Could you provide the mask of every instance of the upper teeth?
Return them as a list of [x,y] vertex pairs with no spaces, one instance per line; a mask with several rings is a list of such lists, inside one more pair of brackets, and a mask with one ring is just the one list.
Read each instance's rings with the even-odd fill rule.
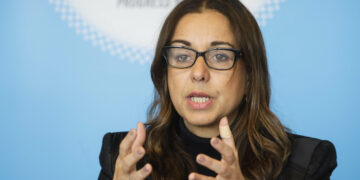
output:
[[191,97],[191,101],[198,103],[203,103],[211,99],[208,97]]

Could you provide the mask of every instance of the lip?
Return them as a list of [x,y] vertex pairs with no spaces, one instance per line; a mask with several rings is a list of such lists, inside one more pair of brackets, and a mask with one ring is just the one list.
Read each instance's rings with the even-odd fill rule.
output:
[[[212,103],[214,98],[207,94],[202,92],[194,92],[190,93],[187,97],[187,103],[192,109],[201,110],[206,109],[211,106]],[[192,101],[191,102],[191,97],[206,97],[211,98],[208,101],[201,103],[196,102]]]
[[197,97],[206,97],[213,98],[211,96],[205,93],[201,92],[192,92],[186,97],[188,98],[196,96]]

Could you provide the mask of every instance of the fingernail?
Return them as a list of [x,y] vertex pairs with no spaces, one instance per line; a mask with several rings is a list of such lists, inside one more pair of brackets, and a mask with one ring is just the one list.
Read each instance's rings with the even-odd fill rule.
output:
[[215,145],[219,143],[218,139],[214,138],[216,139],[213,139],[213,144],[215,144]]
[[146,164],[144,169],[147,173],[150,169],[151,168],[147,165]]
[[139,155],[142,155],[143,153],[142,149],[139,148],[137,151],[138,156]]
[[228,122],[227,117],[223,117],[225,118],[221,118],[226,120],[221,120],[220,123],[221,126],[227,126],[228,124]]
[[194,174],[190,174],[189,179],[190,180],[196,180],[196,178]]
[[131,137],[132,136],[134,135],[134,132],[132,128],[129,133]]
[[205,163],[205,158],[203,156],[199,156],[198,161],[203,163],[204,161]]

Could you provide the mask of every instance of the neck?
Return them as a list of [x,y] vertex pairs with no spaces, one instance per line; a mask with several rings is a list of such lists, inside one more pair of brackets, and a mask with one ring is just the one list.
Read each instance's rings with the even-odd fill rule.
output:
[[209,138],[220,135],[219,134],[219,121],[217,121],[214,123],[210,125],[205,126],[201,126],[191,125],[185,121],[184,122],[184,123],[187,129],[192,133],[199,137],[205,138]]
[[[184,119],[184,123],[187,129],[192,133],[199,137],[205,138],[209,138],[217,136],[219,136],[219,125],[220,119],[217,120],[212,123],[212,124],[200,126],[194,125],[192,125],[188,123]],[[240,112],[232,112],[228,117],[229,122],[230,124],[238,117],[239,113]]]

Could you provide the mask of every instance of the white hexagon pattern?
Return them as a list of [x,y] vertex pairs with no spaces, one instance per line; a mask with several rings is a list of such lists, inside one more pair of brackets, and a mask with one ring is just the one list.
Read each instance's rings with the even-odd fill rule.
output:
[[[141,64],[148,63],[152,61],[157,34],[164,19],[170,11],[180,0],[107,0],[94,0],[90,1],[86,0],[49,0],[49,3],[53,5],[55,11],[61,14],[61,19],[67,21],[69,28],[74,28],[76,33],[83,36],[84,40],[90,42],[94,46],[100,47],[101,50],[107,52],[113,56],[117,56],[121,59],[128,60],[133,62],[137,61]],[[274,18],[274,12],[280,10],[280,4],[286,0],[241,0],[243,4],[249,8],[261,26],[266,26],[267,20]],[[129,36],[129,32],[134,33]]]

